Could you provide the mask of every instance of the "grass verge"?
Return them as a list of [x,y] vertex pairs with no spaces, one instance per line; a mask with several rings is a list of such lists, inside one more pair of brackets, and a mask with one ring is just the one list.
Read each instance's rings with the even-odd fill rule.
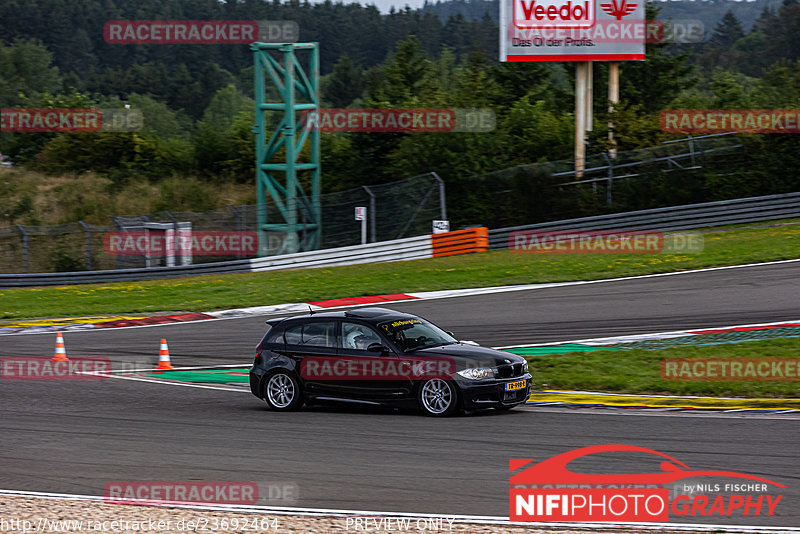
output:
[[800,257],[800,222],[794,221],[772,226],[722,228],[703,231],[706,246],[700,254],[604,255],[539,255],[497,251],[414,261],[286,271],[208,276],[162,280],[22,289],[0,289],[0,319],[82,316],[88,315],[172,312],[187,312],[404,292],[563,281],[585,280],[660,273],[700,268],[796,258]]
[[582,390],[637,394],[698,395],[741,397],[800,398],[800,381],[686,381],[666,380],[661,377],[661,360],[667,358],[797,358],[800,353],[800,337],[773,340],[753,341],[721,345],[694,347],[679,347],[657,350],[636,349],[620,351],[607,350],[553,354],[531,357],[527,357],[533,377],[534,389]]

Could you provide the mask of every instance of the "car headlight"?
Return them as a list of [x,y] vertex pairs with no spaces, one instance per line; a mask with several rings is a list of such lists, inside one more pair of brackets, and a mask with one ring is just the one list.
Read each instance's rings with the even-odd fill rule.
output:
[[457,371],[457,374],[465,378],[473,380],[477,380],[490,378],[494,378],[494,369],[489,367],[483,367],[479,368],[470,368],[459,371]]
[[529,369],[527,360],[523,362],[522,370],[523,374],[528,373]]

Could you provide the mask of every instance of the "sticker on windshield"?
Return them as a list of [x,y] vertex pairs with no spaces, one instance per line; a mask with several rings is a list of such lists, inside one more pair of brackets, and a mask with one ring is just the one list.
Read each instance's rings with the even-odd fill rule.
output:
[[394,328],[408,325],[421,324],[422,324],[422,321],[418,319],[412,319],[410,320],[406,320],[396,321],[390,324]]

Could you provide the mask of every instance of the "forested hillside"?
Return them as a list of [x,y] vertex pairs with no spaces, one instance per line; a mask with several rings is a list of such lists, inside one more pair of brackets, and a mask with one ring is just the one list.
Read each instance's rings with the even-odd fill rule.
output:
[[[264,1],[154,0],[7,0],[0,3],[0,107],[121,107],[125,102],[144,113],[144,129],[134,133],[0,133],[0,152],[12,156],[15,166],[54,176],[78,176],[86,172],[102,177],[106,195],[140,182],[152,185],[172,180],[174,209],[209,209],[209,192],[202,194],[202,203],[179,191],[181,183],[209,184],[212,191],[224,184],[253,184],[253,56],[246,45],[108,45],[103,38],[103,23],[116,19],[160,19],[297,20],[301,40],[320,42],[322,66],[322,100],[327,107],[426,107],[487,108],[496,112],[496,129],[490,133],[325,133],[322,140],[323,190],[333,191],[394,180],[436,170],[447,181],[454,220],[458,221],[459,205],[482,202],[470,194],[472,177],[517,165],[573,157],[573,66],[565,63],[506,64],[497,62],[498,27],[486,11],[474,21],[458,14],[442,20],[437,12],[444,4],[382,15],[374,8],[355,4]],[[658,113],[669,108],[800,108],[800,4],[795,0],[784,0],[776,11],[763,11],[748,31],[731,11],[713,28],[706,42],[693,45],[647,44],[647,61],[622,65],[621,104],[611,118],[607,113],[606,64],[595,64],[595,125],[587,153],[600,153],[608,148],[606,124],[613,118],[619,151],[647,147],[682,136],[661,131]],[[692,176],[692,193],[682,197],[669,187],[636,189],[600,209],[591,202],[574,206],[572,212],[587,213],[668,204],[679,198],[700,200],[796,190],[799,147],[796,134],[745,135],[746,154],[731,168],[709,169]],[[13,180],[0,183],[0,224],[52,222],[53,214],[37,212],[34,189],[21,190]],[[101,202],[90,216],[107,223]],[[648,17],[657,17],[662,3],[649,4]],[[75,213],[63,213],[58,220],[74,220]],[[711,3],[693,2],[698,12]],[[70,181],[59,184],[67,192]]]
[[[666,20],[696,19],[701,21],[707,30],[707,36],[716,27],[727,11],[731,11],[740,21],[748,32],[765,9],[776,11],[781,5],[783,0],[659,0],[656,4],[660,9],[659,18]],[[445,20],[453,16],[460,14],[468,20],[480,20],[486,12],[497,22],[499,15],[499,5],[498,0],[447,0],[434,2],[426,1],[422,11],[433,13]]]
[[474,44],[493,58],[497,45],[497,26],[493,21],[467,22],[459,17],[443,22],[433,14],[407,10],[383,16],[373,7],[364,7],[358,4],[263,1],[223,2],[204,0],[165,1],[161,0],[6,0],[0,3],[0,37],[7,44],[20,40],[40,42],[52,55],[52,65],[61,72],[65,86],[81,91],[110,95],[125,93],[147,93],[174,109],[183,109],[193,119],[199,119],[216,91],[234,82],[247,92],[252,84],[252,54],[246,45],[117,45],[105,43],[102,27],[107,20],[209,20],[292,20],[299,24],[301,41],[321,42],[321,72],[326,75],[345,52],[357,65],[370,68],[384,61],[397,42],[412,33],[418,37],[423,50],[430,55],[438,55],[444,45],[458,54],[467,53]]

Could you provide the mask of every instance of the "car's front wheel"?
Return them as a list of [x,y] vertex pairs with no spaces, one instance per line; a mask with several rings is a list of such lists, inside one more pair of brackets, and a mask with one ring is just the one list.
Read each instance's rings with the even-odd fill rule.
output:
[[458,401],[456,389],[452,382],[437,378],[428,380],[422,383],[418,390],[418,396],[419,406],[425,415],[434,416],[446,416],[451,415],[457,411],[458,407]]
[[302,406],[303,402],[300,385],[296,378],[286,371],[277,371],[269,376],[264,388],[264,398],[269,408],[275,411],[290,411],[298,409]]

